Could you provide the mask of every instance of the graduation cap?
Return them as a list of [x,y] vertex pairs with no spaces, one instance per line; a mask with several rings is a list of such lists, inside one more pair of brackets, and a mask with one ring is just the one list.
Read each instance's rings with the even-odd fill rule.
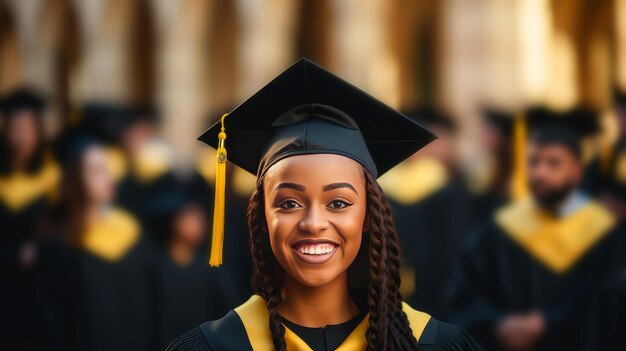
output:
[[430,127],[439,127],[447,131],[455,132],[457,128],[456,124],[452,117],[440,109],[436,108],[432,106],[422,106],[415,109],[403,111],[404,114],[418,123],[425,126]]
[[121,135],[128,125],[130,118],[130,114],[128,109],[121,105],[101,102],[90,102],[85,104],[82,110],[82,116],[80,121],[79,128],[82,132],[86,133],[104,143],[109,144],[118,142]]
[[358,161],[373,177],[378,177],[432,141],[437,137],[419,124],[309,60],[302,58],[215,124],[198,138],[217,150],[216,194],[210,265],[221,265],[221,250],[223,242],[223,226],[226,149],[226,130],[228,134],[228,160],[261,179],[269,167],[282,159],[292,156],[310,154],[338,154]]
[[500,134],[506,138],[510,138],[513,134],[515,118],[515,116],[513,113],[497,108],[487,107],[482,110],[482,114],[488,124],[494,127]]
[[10,92],[1,98],[0,99],[0,111],[5,118],[20,110],[27,110],[34,111],[39,116],[45,105],[45,101],[41,94],[29,87],[20,87]]
[[528,123],[531,133],[541,132],[545,134],[553,134],[555,138],[559,137],[564,141],[568,139],[573,143],[579,144],[582,139],[597,134],[600,130],[600,125],[597,112],[587,107],[578,106],[568,110],[558,112],[542,107],[536,107],[529,110],[527,114]]

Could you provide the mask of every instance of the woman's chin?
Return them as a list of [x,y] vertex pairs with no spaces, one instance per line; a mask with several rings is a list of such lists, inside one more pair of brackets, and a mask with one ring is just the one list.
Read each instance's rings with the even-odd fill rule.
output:
[[327,269],[301,269],[296,276],[298,281],[303,285],[312,288],[318,288],[327,285],[336,280],[339,275],[336,269],[330,267]]

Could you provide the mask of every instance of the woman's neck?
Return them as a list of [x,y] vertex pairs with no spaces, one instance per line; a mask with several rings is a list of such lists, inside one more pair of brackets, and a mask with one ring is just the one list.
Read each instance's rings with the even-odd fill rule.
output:
[[299,325],[307,327],[323,327],[343,323],[355,317],[360,312],[349,294],[348,285],[347,272],[322,287],[310,287],[304,285],[290,277],[286,277],[282,289],[282,297],[278,309],[279,314],[288,320]]

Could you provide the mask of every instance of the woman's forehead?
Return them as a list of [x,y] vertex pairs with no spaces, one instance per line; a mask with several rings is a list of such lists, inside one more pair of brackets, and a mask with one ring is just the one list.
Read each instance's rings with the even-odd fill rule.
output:
[[310,183],[321,183],[328,184],[336,182],[353,182],[355,186],[361,183],[364,183],[363,166],[350,158],[335,154],[311,154],[309,155],[299,155],[286,158],[277,162],[269,168],[264,178],[264,182],[266,186],[274,186],[282,182],[292,182],[301,184]]

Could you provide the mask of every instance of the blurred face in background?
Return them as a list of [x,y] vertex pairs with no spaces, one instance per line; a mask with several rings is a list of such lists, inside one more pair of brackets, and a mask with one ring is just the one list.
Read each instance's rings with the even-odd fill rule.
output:
[[152,139],[156,133],[156,128],[153,123],[146,120],[141,120],[134,123],[126,130],[122,139],[123,146],[132,157],[137,156],[142,145]]
[[39,145],[40,139],[40,132],[38,124],[38,118],[32,111],[26,110],[20,110],[13,113],[12,116],[7,119],[6,132],[8,146],[16,160],[27,161],[34,155]]
[[582,176],[582,165],[580,160],[576,157],[572,151],[565,146],[557,143],[548,143],[544,144],[530,143],[528,153],[528,172],[531,191],[536,201],[541,205],[550,208],[560,205],[580,183]]
[[437,135],[438,139],[431,143],[418,153],[415,154],[416,157],[427,156],[433,157],[439,160],[449,167],[453,167],[455,160],[455,136],[453,131],[448,128],[437,125],[430,125],[429,128],[433,133]]
[[85,187],[86,197],[89,204],[98,204],[102,205],[110,203],[114,200],[115,190],[115,183],[109,165],[105,149],[101,146],[94,145],[90,147],[84,152],[82,162],[82,175]]
[[173,231],[175,236],[175,240],[181,241],[191,246],[197,247],[203,244],[205,238],[206,228],[206,220],[205,213],[202,208],[196,205],[188,205],[181,210],[175,217],[173,223]]

